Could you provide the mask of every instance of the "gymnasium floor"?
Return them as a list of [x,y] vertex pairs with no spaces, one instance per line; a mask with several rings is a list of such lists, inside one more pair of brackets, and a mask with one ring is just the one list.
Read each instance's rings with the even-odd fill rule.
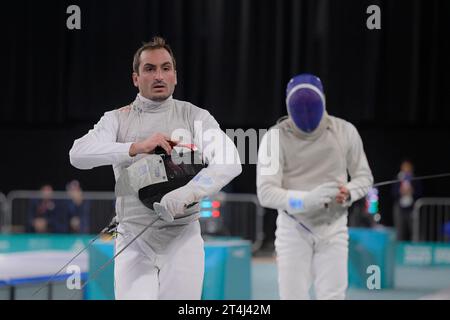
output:
[[[347,294],[347,299],[352,300],[382,300],[439,299],[450,299],[450,268],[440,267],[398,267],[395,271],[395,287],[391,289],[372,290],[357,288],[349,288]],[[35,253],[19,253],[8,255],[7,260],[5,255],[0,255],[0,272],[4,277],[0,277],[0,281],[8,281],[8,278],[23,278],[34,277],[41,274],[50,274],[54,271],[55,265],[61,265],[71,257],[73,253],[69,253],[57,251],[53,252],[49,251],[46,256],[42,256],[43,252]],[[252,258],[252,299],[257,300],[278,300],[277,273],[274,256],[266,256]],[[82,266],[82,271],[86,271],[87,267],[87,257],[83,255],[76,262]],[[37,254],[44,258],[48,256],[42,263],[36,263],[40,260],[34,258]],[[7,299],[7,296],[2,297],[0,291],[0,299]],[[23,295],[29,295],[30,292],[24,292]],[[46,298],[42,296],[38,298]]]
[[[349,288],[347,292],[347,299],[352,300],[402,300],[425,299],[450,299],[450,268],[438,267],[397,267],[395,271],[395,287],[391,289],[372,290],[356,288]],[[277,273],[275,261],[273,257],[260,257],[252,259],[252,299],[270,300],[279,299],[277,284]]]

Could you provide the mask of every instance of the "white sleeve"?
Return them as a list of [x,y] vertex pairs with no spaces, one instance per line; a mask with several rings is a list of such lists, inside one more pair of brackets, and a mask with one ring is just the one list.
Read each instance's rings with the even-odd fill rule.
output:
[[194,135],[193,137],[194,143],[202,154],[203,160],[209,165],[200,171],[188,184],[195,193],[195,200],[198,201],[203,197],[210,196],[218,192],[232,180],[242,172],[242,168],[238,152],[234,144],[228,136],[221,130],[219,125],[213,117],[207,111],[203,110],[194,118]]
[[95,126],[86,134],[82,137],[74,141],[74,144],[69,152],[70,162],[73,166],[79,169],[89,169],[100,166],[117,164],[132,159],[132,158],[129,154],[129,150],[132,143],[117,143],[118,120],[114,110],[110,112],[106,112]]
[[365,196],[373,183],[373,178],[363,147],[362,140],[357,130],[353,125],[349,123],[347,134],[349,147],[346,157],[347,163],[347,167],[351,180],[346,186],[349,190],[351,195],[351,204]]
[[279,142],[279,129],[270,129],[263,137],[260,144],[258,152],[257,175],[256,183],[257,185],[257,195],[261,206],[276,209],[287,209],[286,207],[289,190],[282,188],[282,182],[284,162],[280,143]]

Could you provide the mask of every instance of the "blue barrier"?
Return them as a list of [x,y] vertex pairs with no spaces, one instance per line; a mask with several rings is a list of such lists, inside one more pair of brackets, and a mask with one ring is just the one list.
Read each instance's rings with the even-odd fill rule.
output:
[[205,271],[202,296],[202,300],[229,300],[233,299],[244,300],[251,300],[251,245],[250,241],[240,240],[217,240],[205,241]]
[[396,240],[396,235],[394,230],[390,228],[375,229],[359,228],[349,228],[349,258],[348,265],[349,287],[363,288],[367,288],[367,280],[371,273],[371,266],[379,267],[381,279],[381,288],[393,288],[395,283],[395,274]]
[[[202,299],[209,300],[251,299],[251,242],[242,240],[220,238],[205,241],[205,272],[203,286]],[[114,273],[114,268],[112,263],[99,274],[97,278],[90,281],[87,287],[87,298],[91,300],[109,300],[114,299],[114,289],[113,285]],[[109,259],[113,256],[114,247],[112,241],[97,241],[91,248],[89,252],[89,269],[91,273],[96,270]]]

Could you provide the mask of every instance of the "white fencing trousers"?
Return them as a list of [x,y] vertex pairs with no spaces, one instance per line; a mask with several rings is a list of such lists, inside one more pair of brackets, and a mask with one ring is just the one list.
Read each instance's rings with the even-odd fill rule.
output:
[[[204,243],[200,231],[200,225],[197,220],[188,225],[184,231],[173,242],[166,253],[157,255],[153,257],[143,250],[145,245],[138,241],[134,242],[121,253],[115,260],[115,296],[117,300],[152,300],[161,299],[184,300],[201,300],[204,270]],[[126,233],[117,237],[116,242],[116,252],[124,247],[134,236]]]
[[280,298],[286,300],[303,300],[310,299],[309,293],[312,283],[314,287],[315,297],[322,300],[339,299],[345,299],[346,290],[348,285],[348,231],[346,226],[336,230],[325,237],[312,237],[310,233],[305,230],[289,217],[283,214],[278,214],[275,245],[277,256],[278,279]]

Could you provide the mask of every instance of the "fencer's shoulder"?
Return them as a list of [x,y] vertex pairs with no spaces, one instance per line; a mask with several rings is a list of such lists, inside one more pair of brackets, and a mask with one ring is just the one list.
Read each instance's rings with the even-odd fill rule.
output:
[[104,112],[102,118],[106,120],[113,120],[118,119],[120,111],[119,112],[119,108]]
[[131,105],[126,105],[128,106],[122,106],[112,110],[107,111],[101,116],[100,121],[104,124],[116,125],[121,118],[126,117],[130,114],[131,109]]
[[174,106],[175,108],[182,109],[192,110],[201,109],[190,102],[182,100],[174,99],[173,98]]
[[130,104],[127,105],[116,109],[115,111],[119,113],[130,113],[131,109],[132,109],[132,105]]
[[178,100],[174,99],[174,104],[177,109],[183,112],[186,112],[191,118],[196,119],[204,119],[208,117],[212,117],[209,111],[203,108],[201,108],[187,101]]
[[277,121],[274,125],[269,128],[269,132],[271,130],[286,130],[290,128],[289,119],[289,117],[287,116],[285,116],[281,118],[277,120]]
[[189,112],[194,112],[201,108],[198,107],[191,103],[190,102],[176,99],[173,99],[174,104],[174,108],[180,111]]
[[109,116],[114,116],[116,117],[122,114],[129,114],[132,109],[132,105],[130,104],[127,105],[118,107],[112,110],[108,111],[107,111],[103,114]]
[[345,132],[350,132],[357,131],[356,127],[350,122],[341,118],[334,116],[327,115],[332,126],[337,130]]
[[266,141],[270,140],[274,138],[276,139],[280,139],[281,140],[277,140],[282,144],[285,142],[282,142],[288,139],[288,135],[290,132],[290,130],[287,117],[284,117],[279,119],[276,123],[267,129],[263,136]]
[[129,116],[132,110],[132,105],[130,104],[128,105],[122,106],[110,111],[105,112],[104,115],[105,118],[113,120],[118,120],[121,118],[125,118]]

